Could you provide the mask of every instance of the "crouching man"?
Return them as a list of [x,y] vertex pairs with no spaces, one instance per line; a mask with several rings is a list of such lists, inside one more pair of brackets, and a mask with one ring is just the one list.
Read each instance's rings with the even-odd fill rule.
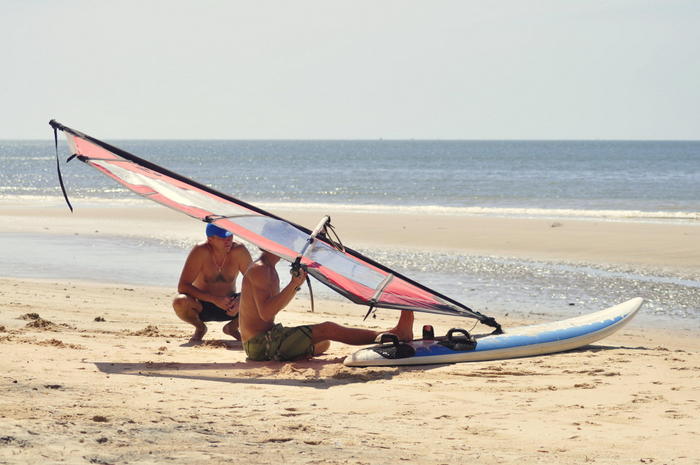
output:
[[179,318],[195,327],[190,343],[200,342],[207,331],[206,322],[213,321],[227,322],[222,329],[225,334],[240,339],[238,328],[238,313],[239,295],[236,291],[236,279],[239,273],[244,273],[250,265],[252,260],[249,253],[244,245],[234,242],[230,232],[213,224],[208,224],[206,228],[207,241],[195,246],[189,254],[183,267],[178,285],[179,294],[173,301],[173,308]]

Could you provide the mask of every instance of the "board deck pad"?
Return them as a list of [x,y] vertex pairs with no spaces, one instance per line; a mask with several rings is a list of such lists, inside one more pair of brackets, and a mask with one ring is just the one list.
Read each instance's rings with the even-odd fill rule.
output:
[[[574,349],[590,344],[606,337],[622,328],[637,312],[645,301],[638,297],[600,311],[563,320],[513,328],[497,335],[483,335],[475,337],[476,344],[458,344],[452,348],[444,342],[449,338],[443,336],[432,339],[419,339],[400,344],[388,343],[362,349],[347,357],[344,361],[345,366],[390,366],[453,363],[471,361],[483,361],[541,355]],[[457,341],[465,336],[458,335],[451,338]]]

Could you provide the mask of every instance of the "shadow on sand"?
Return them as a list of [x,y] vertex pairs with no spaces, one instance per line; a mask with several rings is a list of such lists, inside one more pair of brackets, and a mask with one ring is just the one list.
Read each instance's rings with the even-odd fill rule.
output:
[[416,367],[405,367],[347,368],[342,365],[343,357],[325,360],[317,359],[295,362],[255,362],[251,361],[230,363],[204,363],[152,362],[130,363],[108,362],[92,362],[101,372],[113,375],[123,375],[201,380],[239,384],[277,385],[304,387],[319,389],[327,389],[335,386],[391,379],[404,371],[432,369],[443,365],[436,365]]
[[[230,363],[199,363],[153,362],[128,363],[112,362],[92,362],[101,372],[114,375],[123,375],[201,380],[239,384],[277,385],[304,387],[319,389],[327,389],[335,386],[391,379],[402,372],[419,371],[423,372],[448,365],[443,364],[391,367],[351,368],[342,366],[343,356],[330,359],[314,359],[295,362],[258,362],[250,361]],[[615,350],[649,351],[654,350],[646,347],[635,347],[600,345],[590,345],[560,353],[601,352]],[[233,341],[216,341],[223,342],[228,350],[240,349],[240,343]],[[465,366],[472,365],[476,368],[478,363],[491,363],[498,360],[479,362],[464,362]],[[547,355],[537,355],[523,358],[542,357]]]
[[233,340],[229,339],[225,340],[221,340],[207,339],[209,340],[197,341],[189,341],[185,343],[179,344],[179,347],[192,347],[215,348],[224,348],[230,350],[244,350],[241,342],[237,340]]
[[569,350],[564,352],[565,353],[593,352],[593,353],[614,350],[642,351],[654,351],[659,349],[640,346],[635,347],[623,346],[601,345],[596,344],[593,344]]

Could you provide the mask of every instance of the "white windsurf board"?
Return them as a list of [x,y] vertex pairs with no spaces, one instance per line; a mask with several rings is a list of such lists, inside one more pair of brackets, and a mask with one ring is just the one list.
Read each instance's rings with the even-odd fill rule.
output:
[[421,339],[400,344],[405,346],[398,350],[391,344],[384,344],[362,349],[347,357],[344,361],[345,366],[388,366],[434,364],[504,359],[549,354],[574,349],[590,344],[606,337],[622,328],[637,312],[643,303],[643,299],[638,297],[628,301],[600,311],[564,320],[520,327],[510,329],[499,335],[476,336],[476,347],[453,351],[445,342],[447,338]]

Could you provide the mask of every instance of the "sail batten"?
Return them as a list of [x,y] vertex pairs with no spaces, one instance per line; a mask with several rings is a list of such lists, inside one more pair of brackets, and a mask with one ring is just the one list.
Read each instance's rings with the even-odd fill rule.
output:
[[344,247],[338,248],[322,234],[291,222],[229,195],[218,191],[52,120],[51,126],[64,132],[71,149],[80,161],[94,168],[137,194],[192,217],[228,230],[239,237],[290,262],[298,261],[310,275],[355,303],[380,308],[417,311],[475,318],[485,324],[499,328],[495,320],[402,275],[354,250]]

